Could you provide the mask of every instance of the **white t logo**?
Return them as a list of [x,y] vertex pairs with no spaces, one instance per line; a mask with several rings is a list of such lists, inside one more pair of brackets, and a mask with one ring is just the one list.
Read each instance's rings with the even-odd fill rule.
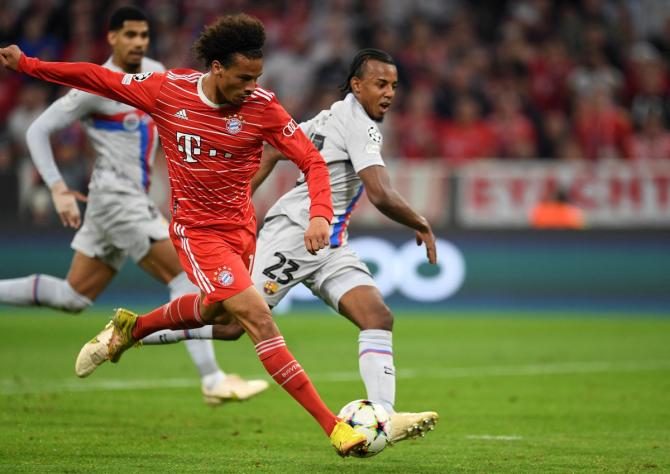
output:
[[[186,157],[185,161],[189,163],[194,163],[198,161],[192,155],[200,155],[201,151],[199,147],[201,142],[201,137],[197,135],[185,134],[186,133],[177,132],[176,136],[177,138],[178,150],[181,152],[185,152]],[[182,138],[184,139],[182,145]]]

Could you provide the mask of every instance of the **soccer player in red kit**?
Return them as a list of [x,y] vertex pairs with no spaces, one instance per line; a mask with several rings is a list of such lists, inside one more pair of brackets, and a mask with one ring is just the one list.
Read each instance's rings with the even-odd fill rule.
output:
[[264,140],[293,160],[306,176],[311,200],[309,225],[304,237],[307,250],[314,253],[328,245],[332,209],[328,169],[318,152],[270,91],[258,87],[256,82],[262,71],[262,47],[266,36],[261,21],[244,14],[223,16],[205,29],[196,43],[195,50],[210,70],[205,74],[192,70],[170,70],[164,73],[123,74],[89,63],[50,63],[27,57],[14,45],[0,50],[0,61],[4,66],[38,78],[80,89],[131,105],[149,114],[156,124],[168,162],[172,209],[170,235],[189,278],[201,288],[201,294],[186,295],[140,317],[130,311],[119,309],[105,329],[82,349],[76,367],[78,375],[85,376],[106,359],[116,363],[123,352],[145,336],[161,329],[185,329],[238,320],[256,346],[257,354],[270,375],[317,420],[340,455],[345,456],[365,442],[365,438],[335,416],[322,401],[303,369],[288,350],[264,300],[254,287],[249,274],[255,250],[256,222],[250,195],[250,180],[258,169]]

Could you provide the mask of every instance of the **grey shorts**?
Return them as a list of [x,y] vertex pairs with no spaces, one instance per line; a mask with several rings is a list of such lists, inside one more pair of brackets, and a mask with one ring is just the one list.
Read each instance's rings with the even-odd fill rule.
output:
[[89,257],[99,259],[118,271],[128,255],[136,262],[146,256],[153,242],[169,239],[168,222],[147,196],[110,193],[90,193],[82,226],[75,235],[70,247]]
[[310,289],[312,293],[338,311],[339,299],[347,292],[355,287],[364,285],[375,286],[371,273],[355,252],[346,245],[336,248],[326,248],[312,255],[306,250],[304,243],[304,229],[284,216],[279,216],[266,221],[258,237],[255,258],[252,271],[252,279],[255,286],[270,306],[276,306],[294,285],[302,283]]

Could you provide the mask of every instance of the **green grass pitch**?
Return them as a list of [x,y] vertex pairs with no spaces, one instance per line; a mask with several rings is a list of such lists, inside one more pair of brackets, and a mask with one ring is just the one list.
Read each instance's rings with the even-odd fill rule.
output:
[[[77,350],[105,324],[105,313],[94,311],[75,317],[48,310],[4,309],[0,313],[0,472],[274,472],[325,473],[592,472],[670,472],[670,319],[663,318],[549,314],[535,315],[451,313],[445,316],[401,313],[396,318],[394,349],[398,374],[397,403],[398,410],[436,410],[442,415],[437,428],[424,439],[401,443],[369,459],[338,458],[316,423],[282,390],[274,386],[256,399],[212,409],[202,402],[197,376],[184,347],[177,345],[131,349],[117,365],[107,364],[85,381],[77,379],[72,371]],[[309,373],[327,404],[335,411],[349,401],[366,396],[357,369],[357,331],[349,323],[330,313],[277,318],[291,350]],[[250,377],[266,377],[246,336],[237,343],[216,343],[217,357],[224,368]]]

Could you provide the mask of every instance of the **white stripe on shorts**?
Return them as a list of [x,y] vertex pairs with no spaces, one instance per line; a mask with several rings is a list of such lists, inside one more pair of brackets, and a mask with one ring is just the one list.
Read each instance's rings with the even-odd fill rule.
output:
[[190,249],[190,245],[184,231],[185,229],[180,225],[175,222],[174,227],[176,233],[180,238],[182,243],[182,247],[188,258],[193,270],[194,275],[201,289],[207,293],[213,292],[214,288],[200,268],[195,258]]

